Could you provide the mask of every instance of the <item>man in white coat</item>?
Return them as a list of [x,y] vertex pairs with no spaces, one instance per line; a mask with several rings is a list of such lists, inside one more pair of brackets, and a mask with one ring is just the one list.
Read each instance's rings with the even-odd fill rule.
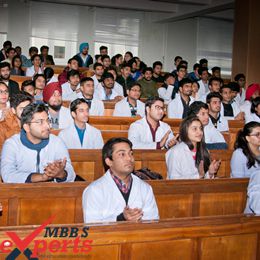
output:
[[150,98],[146,101],[145,106],[145,112],[146,116],[142,119],[136,121],[130,125],[128,132],[128,136],[129,140],[133,143],[133,149],[168,149],[177,143],[177,142],[169,125],[161,121],[164,115],[164,99],[157,97],[153,97],[155,98]]
[[74,120],[74,124],[71,124],[68,128],[64,129],[59,133],[59,137],[63,140],[68,149],[102,149],[103,145],[103,139],[100,131],[94,127],[88,124],[89,111],[89,107],[86,101],[83,99],[78,98],[71,103],[70,108],[71,114]]
[[191,104],[190,109],[188,113],[188,116],[197,116],[201,122],[204,128],[204,134],[205,142],[207,146],[208,149],[227,149],[227,145],[225,141],[224,136],[213,126],[214,125],[209,123],[209,112],[208,105],[200,101],[196,101]]
[[57,136],[50,134],[50,120],[48,117],[48,108],[43,104],[30,104],[24,108],[21,117],[21,132],[6,140],[3,147],[1,161],[1,175],[4,182],[11,183],[29,183],[55,181],[56,182],[72,182],[75,178],[75,173],[72,167],[68,151],[63,142]]
[[140,116],[143,117],[145,116],[145,104],[139,100],[141,95],[141,85],[138,83],[133,83],[133,84],[127,87],[127,97],[116,103],[114,109],[113,116],[132,117]]
[[103,162],[107,170],[104,176],[93,182],[84,190],[82,200],[83,204],[84,222],[87,223],[95,222],[128,221],[153,220],[159,219],[158,209],[151,186],[134,175],[132,173],[134,169],[134,158],[132,148],[132,144],[127,138],[111,138],[103,147],[102,152]]
[[103,101],[97,99],[93,97],[94,93],[94,81],[92,78],[86,77],[84,78],[82,78],[80,84],[80,90],[81,90],[77,95],[78,98],[82,98],[88,103],[89,109],[89,115],[94,116],[103,116],[104,114],[104,106]]
[[97,62],[94,65],[93,70],[94,68],[94,73],[95,73],[91,78],[93,79],[95,88],[97,88],[98,85],[101,81],[102,76],[104,72],[104,69],[102,64]]
[[167,110],[168,118],[182,119],[187,117],[188,110],[190,105],[194,100],[192,96],[192,81],[188,78],[183,78],[179,83],[179,94],[177,94],[173,100],[168,104],[168,106]]
[[43,101],[48,105],[49,109],[49,117],[51,121],[51,127],[54,129],[62,129],[67,127],[74,122],[73,121],[73,120],[70,113],[70,110],[62,105],[62,90],[58,82],[54,82],[49,84],[44,88],[43,93]]

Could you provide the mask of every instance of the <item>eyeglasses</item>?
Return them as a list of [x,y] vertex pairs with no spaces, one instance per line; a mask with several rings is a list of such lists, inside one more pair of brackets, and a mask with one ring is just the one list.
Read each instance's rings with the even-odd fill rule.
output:
[[42,124],[47,123],[49,126],[51,124],[51,120],[49,118],[47,119],[37,119],[39,120],[29,122],[30,124],[33,123],[40,125],[44,125]]
[[7,90],[3,90],[5,91],[0,90],[0,94],[9,94],[9,91]]
[[165,110],[165,108],[158,105],[156,105],[154,106],[156,110],[166,111]]
[[260,132],[257,133],[248,135],[251,136],[256,136],[258,139],[260,136]]

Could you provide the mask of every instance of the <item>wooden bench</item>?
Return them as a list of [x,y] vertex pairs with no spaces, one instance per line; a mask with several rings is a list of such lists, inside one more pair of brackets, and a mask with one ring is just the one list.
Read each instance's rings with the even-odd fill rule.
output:
[[[73,149],[69,150],[70,156],[75,172],[84,179],[88,181],[92,181],[100,177],[104,172],[102,161],[102,155],[101,150],[90,150],[84,149],[82,150]],[[167,175],[167,171],[165,159],[165,151],[157,150],[134,150],[135,164],[135,169],[138,169],[146,167],[153,171],[158,172],[166,179]],[[221,160],[221,165],[217,175],[217,177],[222,178],[230,178],[230,160],[232,155],[232,151],[224,150],[215,150],[210,152],[211,158],[214,159]]]
[[[61,224],[80,223],[83,221],[82,205],[82,196],[83,190],[90,184],[87,182],[76,182],[74,183],[46,183],[24,184],[0,184],[0,201],[3,207],[2,215],[0,218],[0,226],[13,225],[21,225],[40,224],[54,214],[58,214],[53,223]],[[245,207],[248,179],[217,179],[213,180],[201,180],[149,181],[153,188],[161,219],[187,217],[238,214],[242,213]]]
[[22,76],[18,76],[12,75],[11,74],[10,79],[16,81],[19,85],[20,90],[21,88],[22,83],[26,80],[32,80],[32,77]]
[[[116,223],[98,226],[89,225],[88,237],[79,240],[77,253],[73,252],[75,245],[73,242],[68,244],[64,251],[60,252],[65,240],[75,241],[76,237],[53,237],[49,236],[45,237],[45,230],[40,233],[35,239],[45,242],[48,249],[46,253],[39,253],[39,259],[57,259],[61,260],[69,258],[74,259],[84,259],[95,260],[99,259],[118,260],[144,259],[155,260],[161,259],[166,260],[190,260],[194,259],[199,260],[217,260],[221,259],[226,260],[239,260],[260,259],[259,241],[260,231],[260,218],[255,216],[235,215],[230,216],[221,216],[166,220],[157,222],[135,223]],[[37,226],[21,226],[19,227],[4,227],[0,228],[0,243],[9,238],[6,234],[6,230],[16,232],[21,240],[27,237],[34,232]],[[49,225],[48,228],[59,228],[58,236],[61,228],[67,228],[69,232],[74,228],[80,229],[79,236],[82,232],[83,224],[71,224],[67,225]],[[81,252],[83,248],[83,241],[92,240],[91,247],[91,251],[87,253]],[[53,247],[56,240],[56,246],[52,252],[49,249],[52,242]],[[5,259],[8,253],[0,253],[1,259]],[[29,247],[33,252],[34,241],[30,243]],[[7,249],[13,249],[18,246],[14,245]],[[84,246],[84,250],[88,249]]]

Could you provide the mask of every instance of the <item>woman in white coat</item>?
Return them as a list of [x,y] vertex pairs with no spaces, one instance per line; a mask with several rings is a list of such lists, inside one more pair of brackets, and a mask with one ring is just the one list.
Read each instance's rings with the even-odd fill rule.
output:
[[169,179],[189,179],[210,178],[214,178],[214,176],[218,170],[220,165],[220,161],[212,160],[214,161],[210,162],[210,157],[204,141],[203,126],[200,120],[196,117],[188,117],[182,121],[180,128],[180,142],[166,153],[167,177]]
[[59,133],[59,137],[63,140],[68,149],[101,149],[103,146],[103,139],[100,131],[87,123],[88,119],[89,112],[89,108],[87,102],[83,99],[77,99],[72,102],[70,107],[72,116],[74,120],[74,124],[72,124],[67,128],[63,130]]
[[123,99],[115,104],[114,113],[113,111],[113,116],[132,117],[139,116],[144,117],[145,115],[145,104],[139,100],[139,99],[141,95],[141,85],[138,83],[133,83],[135,84],[130,85],[127,90],[127,94],[128,96]]
[[174,99],[176,92],[175,94],[174,88],[175,78],[173,74],[169,73],[167,73],[164,78],[164,82],[162,86],[158,89],[158,93],[160,98],[164,99],[164,103],[167,104],[168,104]]
[[243,129],[238,132],[237,138],[235,144],[235,150],[233,153],[231,160],[231,177],[240,178],[246,177],[250,177],[253,172],[260,169],[260,123],[252,121],[246,124]]
[[245,114],[245,119],[246,123],[253,121],[258,122],[260,123],[260,97],[256,97],[256,98],[252,100],[251,108],[250,113]]

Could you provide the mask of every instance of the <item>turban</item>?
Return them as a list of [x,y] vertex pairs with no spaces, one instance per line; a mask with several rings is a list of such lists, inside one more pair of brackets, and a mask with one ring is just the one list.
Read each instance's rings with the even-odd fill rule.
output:
[[86,43],[81,43],[79,47],[80,54],[82,52],[83,50],[83,49],[87,47],[88,48],[89,48],[89,44],[85,42]]
[[260,85],[256,83],[252,83],[254,84],[249,85],[246,91],[246,98],[244,99],[249,100],[250,100],[253,94],[258,90],[260,91]]
[[55,91],[56,91],[57,89],[62,96],[62,89],[59,83],[57,82],[53,82],[49,84],[43,89],[43,101],[46,103],[48,103],[49,100]]

